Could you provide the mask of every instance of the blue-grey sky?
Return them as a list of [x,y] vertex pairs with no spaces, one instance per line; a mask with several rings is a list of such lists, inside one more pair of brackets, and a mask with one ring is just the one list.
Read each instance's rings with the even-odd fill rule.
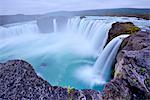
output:
[[96,9],[113,8],[150,8],[150,0],[0,0],[0,15],[7,14],[38,14],[50,12],[64,10],[68,11],[83,10]]

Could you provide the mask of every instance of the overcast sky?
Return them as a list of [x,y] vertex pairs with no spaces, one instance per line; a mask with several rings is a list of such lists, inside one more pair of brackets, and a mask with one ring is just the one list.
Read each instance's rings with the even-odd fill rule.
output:
[[50,12],[64,10],[68,11],[83,10],[96,9],[113,8],[150,8],[150,0],[0,0],[0,15],[9,14],[37,14]]

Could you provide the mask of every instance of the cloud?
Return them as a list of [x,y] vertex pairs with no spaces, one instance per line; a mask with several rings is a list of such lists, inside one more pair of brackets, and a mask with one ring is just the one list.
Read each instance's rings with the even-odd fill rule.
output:
[[50,12],[63,10],[70,11],[79,10],[96,9],[113,8],[150,8],[150,0],[1,0],[0,3],[0,14],[34,14],[45,13]]

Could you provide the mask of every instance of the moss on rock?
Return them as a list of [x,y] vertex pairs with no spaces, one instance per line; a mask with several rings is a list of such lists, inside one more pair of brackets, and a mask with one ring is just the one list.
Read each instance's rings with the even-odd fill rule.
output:
[[109,42],[114,38],[120,35],[125,34],[133,34],[141,30],[140,29],[140,28],[136,26],[131,22],[117,22],[113,24],[112,23],[112,28],[110,29],[107,43]]

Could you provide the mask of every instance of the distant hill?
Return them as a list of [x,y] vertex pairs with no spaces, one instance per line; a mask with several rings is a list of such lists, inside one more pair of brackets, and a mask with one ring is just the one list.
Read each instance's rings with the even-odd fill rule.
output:
[[103,9],[91,10],[75,11],[65,11],[53,12],[40,15],[25,15],[21,14],[13,15],[0,15],[0,25],[8,24],[13,23],[24,21],[36,20],[43,17],[53,17],[51,18],[58,16],[68,16],[66,17],[75,16],[119,16],[134,17],[142,18],[146,19],[150,19],[150,9],[144,9],[128,8],[120,8],[118,9]]
[[90,10],[76,11],[61,11],[57,12],[49,13],[46,15],[57,16],[70,16],[68,15],[72,16],[76,15],[81,16],[98,16],[102,15],[117,14],[131,14],[135,15],[133,14],[138,15],[139,15],[143,14],[141,15],[148,14],[150,15],[150,9],[143,9],[129,8],[120,8],[118,9],[104,9]]
[[36,20],[42,16],[43,15],[28,15],[18,14],[16,15],[0,15],[0,25],[3,25],[7,24],[20,22],[27,21]]
[[75,11],[62,11],[45,14],[48,16],[120,16],[131,17],[135,17],[147,19],[150,19],[150,9],[143,9],[127,8],[122,8],[118,9],[105,9],[91,10]]

